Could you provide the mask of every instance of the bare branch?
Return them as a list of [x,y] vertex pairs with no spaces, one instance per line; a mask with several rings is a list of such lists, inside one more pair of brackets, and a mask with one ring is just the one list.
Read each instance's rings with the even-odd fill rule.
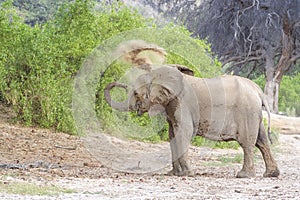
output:
[[257,62],[253,62],[255,63],[252,65],[251,65],[246,74],[246,77],[249,78],[252,73],[255,69],[257,64]]
[[[229,63],[232,69],[236,72],[241,67],[246,69],[242,69],[243,75],[254,72],[256,69],[248,68],[249,64],[258,70],[264,71],[266,67],[266,58],[267,53],[272,62],[268,66],[273,69],[272,78],[279,67],[285,72],[293,62],[299,59],[299,55],[300,33],[299,29],[300,23],[299,11],[297,5],[294,1],[279,1],[275,4],[270,0],[238,0],[216,1],[210,1],[209,6],[205,5],[206,0],[201,4],[203,9],[201,16],[204,16],[197,25],[199,35],[205,35],[212,44],[212,51],[216,52],[223,64],[223,66]],[[282,38],[283,32],[289,37],[289,45],[283,43],[288,41]],[[288,14],[287,21],[283,17]],[[283,53],[286,56],[282,57]]]
[[293,63],[294,62],[299,59],[300,59],[300,54],[298,54],[296,55],[291,58],[290,58],[289,62]]
[[252,57],[238,61],[237,62],[238,58],[239,57],[235,57],[234,59],[227,60],[227,61],[223,63],[223,66],[226,64],[233,62],[235,62],[231,65],[234,66],[236,66],[247,63],[254,61],[258,61],[262,59],[262,56],[258,56],[256,57]]
[[300,21],[296,22],[293,26],[293,28],[297,28],[295,27],[300,26]]

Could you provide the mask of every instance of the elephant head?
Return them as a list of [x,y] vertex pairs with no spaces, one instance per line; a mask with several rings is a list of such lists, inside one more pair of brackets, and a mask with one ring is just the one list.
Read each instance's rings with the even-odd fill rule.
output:
[[115,109],[121,111],[136,111],[140,116],[144,113],[149,111],[151,108],[155,108],[155,105],[167,106],[170,101],[174,99],[180,94],[183,89],[183,83],[182,85],[183,78],[183,74],[177,69],[173,67],[168,66],[164,66],[151,71],[138,77],[134,83],[132,89],[128,93],[128,97],[125,101],[121,102],[116,102],[112,100],[110,94],[110,90],[114,87],[120,87],[125,89],[129,86],[115,82],[108,84],[104,91],[106,100],[109,105]]

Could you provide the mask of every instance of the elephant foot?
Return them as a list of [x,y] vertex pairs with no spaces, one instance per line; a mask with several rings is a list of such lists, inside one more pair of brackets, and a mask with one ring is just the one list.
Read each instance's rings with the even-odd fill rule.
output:
[[255,171],[254,170],[244,171],[246,170],[242,170],[238,172],[236,176],[238,178],[250,178],[255,177]]
[[195,176],[195,172],[194,174],[193,170],[178,171],[177,171],[173,169],[166,174],[169,176],[186,176],[193,177]]
[[276,169],[268,170],[263,174],[263,177],[278,177],[280,174],[280,172],[278,168],[274,168]]
[[166,175],[170,176],[174,176],[175,174],[175,170],[173,169],[169,171],[169,173],[168,171]]

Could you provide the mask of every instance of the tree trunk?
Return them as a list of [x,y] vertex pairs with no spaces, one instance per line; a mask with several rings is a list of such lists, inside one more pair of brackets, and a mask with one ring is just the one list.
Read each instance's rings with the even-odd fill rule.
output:
[[276,113],[278,113],[278,101],[280,84],[283,76],[285,72],[289,70],[292,65],[291,61],[293,56],[293,51],[295,43],[294,39],[292,36],[292,26],[289,22],[287,16],[284,16],[283,24],[282,43],[282,51],[281,56],[276,66],[274,62],[275,56],[271,56],[272,54],[271,52],[267,52],[266,59],[266,82],[265,89],[264,91],[267,96],[267,98],[270,108],[271,112]]
[[[272,129],[277,131],[281,134],[299,134],[300,136],[300,117],[289,117],[281,115],[273,114],[272,113],[270,118],[271,120],[271,125]],[[265,119],[268,119],[268,114],[264,110],[263,115]]]
[[278,100],[278,94],[279,84],[276,83],[275,78],[275,64],[272,56],[269,55],[270,53],[266,56],[266,83],[264,91],[265,95],[266,93],[268,103],[270,108],[270,111],[273,113],[278,113],[278,102],[275,101]]

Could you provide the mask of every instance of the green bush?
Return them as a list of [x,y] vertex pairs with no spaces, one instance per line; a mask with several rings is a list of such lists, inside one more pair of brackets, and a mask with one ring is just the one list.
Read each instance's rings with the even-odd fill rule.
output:
[[299,73],[294,76],[284,76],[281,83],[279,93],[279,110],[288,114],[288,115],[295,116],[300,116],[300,86],[299,88],[300,82],[300,73]]
[[[278,104],[279,108],[279,111],[291,116],[300,116],[300,86],[299,88],[300,82],[300,73],[297,73],[297,74],[289,76],[283,76],[280,86],[279,91],[279,100]],[[263,89],[265,85],[265,77],[261,76],[257,78],[253,81],[255,82]]]
[[90,0],[77,0],[71,3],[64,4],[58,12],[54,19],[41,26],[31,27],[25,24],[21,18],[16,14],[11,2],[1,4],[0,16],[1,54],[0,69],[1,75],[0,76],[1,101],[13,105],[18,116],[18,118],[28,125],[38,125],[44,127],[53,127],[60,131],[75,133],[75,126],[71,111],[72,93],[73,79],[85,58],[99,43],[116,33],[135,28],[144,27],[146,23],[145,19],[128,8],[119,5],[115,5],[96,12],[94,9],[94,1]]

